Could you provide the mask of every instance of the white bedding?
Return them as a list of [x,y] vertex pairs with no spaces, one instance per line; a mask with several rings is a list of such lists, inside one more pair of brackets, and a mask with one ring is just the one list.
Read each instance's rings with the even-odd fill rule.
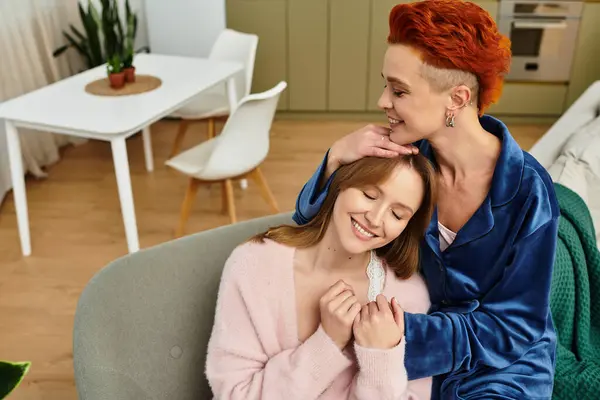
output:
[[567,187],[577,193],[584,201],[588,207],[593,219],[597,242],[600,249],[600,117],[597,117],[576,131],[565,143],[558,157],[548,169],[553,180]]

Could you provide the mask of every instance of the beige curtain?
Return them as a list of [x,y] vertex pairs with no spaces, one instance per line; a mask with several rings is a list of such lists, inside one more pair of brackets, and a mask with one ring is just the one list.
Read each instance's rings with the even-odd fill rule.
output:
[[[77,8],[77,0],[0,0],[0,103],[42,87],[73,74],[83,69],[83,63],[74,52],[68,52],[57,59],[52,56],[54,50],[65,42],[61,31],[68,28],[70,21],[76,26],[80,26]],[[42,167],[55,163],[59,159],[59,148],[69,143],[78,144],[85,140],[45,132],[35,131],[19,128],[24,164],[26,171],[39,178],[47,177]],[[4,129],[4,121],[0,120],[0,202],[11,186],[6,139]]]

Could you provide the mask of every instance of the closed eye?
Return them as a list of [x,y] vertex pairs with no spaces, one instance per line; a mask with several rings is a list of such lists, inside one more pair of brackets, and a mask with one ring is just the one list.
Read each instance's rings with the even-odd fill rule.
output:
[[[407,93],[405,91],[401,91],[392,89],[392,92],[394,96],[398,97],[402,97],[402,96]],[[385,87],[383,88],[387,88],[387,84],[383,86]]]
[[375,200],[375,197],[371,196],[365,192],[363,192],[364,196],[371,200]]
[[398,220],[400,220],[403,218],[396,213],[397,212],[392,211],[393,216]]

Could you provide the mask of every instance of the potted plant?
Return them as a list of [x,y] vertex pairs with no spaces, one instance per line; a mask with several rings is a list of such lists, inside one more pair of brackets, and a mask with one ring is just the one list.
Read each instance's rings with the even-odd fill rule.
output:
[[58,57],[70,48],[76,49],[84,58],[88,69],[101,65],[109,61],[115,53],[119,54],[124,63],[126,68],[133,67],[133,54],[144,51],[148,52],[149,48],[145,46],[134,51],[134,43],[137,31],[137,14],[131,10],[129,0],[125,1],[125,19],[123,28],[120,20],[117,0],[100,0],[100,9],[94,5],[98,1],[87,0],[87,9],[83,7],[85,0],[80,0],[78,4],[79,14],[83,28],[83,32],[70,24],[71,32],[63,31],[63,35],[67,40],[67,44],[58,48],[53,53],[54,57]]
[[121,57],[116,53],[107,61],[107,71],[110,84],[112,88],[118,89],[122,88],[125,84],[125,73],[123,70],[123,65]]
[[29,370],[30,364],[29,362],[18,362],[0,361],[0,399],[5,399],[20,383]]
[[135,82],[135,66],[133,65],[134,53],[134,42],[137,30],[137,15],[131,11],[129,0],[126,0],[125,6],[126,10],[125,23],[126,21],[126,31],[124,39],[123,58],[123,62],[126,82]]
[[107,61],[103,53],[101,44],[103,35],[102,30],[102,21],[98,10],[91,0],[88,0],[87,10],[84,9],[82,2],[78,2],[78,7],[79,13],[84,30],[83,34],[79,29],[70,23],[71,32],[63,31],[63,34],[67,40],[67,44],[56,49],[53,53],[53,57],[58,57],[71,47],[76,49],[85,59],[87,68],[90,69],[103,64]]
[[125,82],[134,82],[135,80],[135,67],[133,64],[133,51],[129,52],[126,52],[126,53],[123,60],[123,70],[125,77]]

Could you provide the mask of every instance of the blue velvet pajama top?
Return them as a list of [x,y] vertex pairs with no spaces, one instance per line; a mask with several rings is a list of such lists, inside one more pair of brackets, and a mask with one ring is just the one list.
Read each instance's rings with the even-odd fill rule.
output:
[[[410,380],[434,375],[432,399],[550,399],[552,395],[556,346],[556,337],[549,307],[551,281],[557,237],[559,210],[551,179],[543,167],[530,155],[521,149],[502,122],[485,114],[480,119],[482,126],[502,140],[501,152],[495,168],[490,191],[480,207],[457,234],[455,240],[444,252],[440,251],[436,209],[421,246],[421,271],[429,290],[432,306],[428,314],[405,314],[406,355],[405,362]],[[293,218],[297,224],[304,224],[314,217],[325,199],[331,178],[320,192],[319,184],[326,165],[327,156],[300,193]],[[424,140],[419,143],[420,152],[435,162],[430,144]]]

